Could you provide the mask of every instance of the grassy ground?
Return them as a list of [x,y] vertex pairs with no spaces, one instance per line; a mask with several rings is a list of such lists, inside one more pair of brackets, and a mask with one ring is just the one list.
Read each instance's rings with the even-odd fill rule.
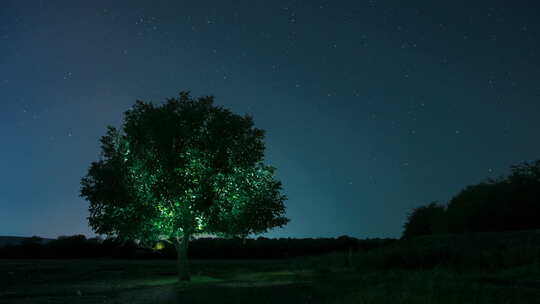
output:
[[67,260],[8,260],[0,261],[0,303],[205,303],[209,302],[226,303],[406,303],[537,303],[540,298],[540,271],[537,265],[526,265],[501,270],[458,272],[439,267],[423,270],[363,270],[357,267],[343,267],[339,262],[344,260],[342,253],[321,258],[280,261],[193,261],[192,266],[193,279],[190,283],[177,284],[175,273],[176,266],[174,261]]

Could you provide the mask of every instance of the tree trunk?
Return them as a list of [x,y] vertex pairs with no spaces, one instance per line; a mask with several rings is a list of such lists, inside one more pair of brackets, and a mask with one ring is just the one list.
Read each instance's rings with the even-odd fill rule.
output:
[[178,275],[179,281],[189,281],[190,279],[188,256],[189,235],[185,234],[181,240],[177,240],[176,247],[177,255],[177,259]]

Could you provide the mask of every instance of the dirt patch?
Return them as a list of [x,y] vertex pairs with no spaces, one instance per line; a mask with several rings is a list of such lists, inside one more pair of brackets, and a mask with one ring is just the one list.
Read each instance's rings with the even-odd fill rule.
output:
[[143,288],[136,290],[132,290],[119,293],[116,296],[103,303],[111,304],[124,303],[136,304],[149,303],[179,303],[179,291],[177,287],[173,285],[169,286],[164,286],[147,288]]

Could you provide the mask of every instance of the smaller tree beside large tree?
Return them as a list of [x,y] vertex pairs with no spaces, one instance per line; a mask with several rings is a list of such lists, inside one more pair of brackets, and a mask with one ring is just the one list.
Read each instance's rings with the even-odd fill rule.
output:
[[407,239],[418,236],[435,234],[440,232],[446,230],[443,226],[445,221],[445,207],[437,202],[432,202],[426,205],[414,208],[410,214],[409,214],[405,223],[402,238]]
[[281,183],[274,178],[275,169],[263,163],[264,149],[264,131],[256,128],[251,116],[240,116],[222,107],[213,105],[213,96],[193,98],[187,92],[181,92],[179,98],[171,98],[161,105],[138,101],[125,115],[122,129],[109,127],[106,135],[101,138],[101,159],[91,164],[87,174],[81,181],[81,196],[89,201],[89,223],[96,233],[127,239],[131,239],[150,246],[160,239],[174,242],[178,255],[178,272],[180,280],[189,280],[188,257],[188,247],[190,238],[198,234],[206,233],[231,236],[244,236],[265,232],[275,227],[282,227],[289,221],[285,216],[284,196],[281,192]]

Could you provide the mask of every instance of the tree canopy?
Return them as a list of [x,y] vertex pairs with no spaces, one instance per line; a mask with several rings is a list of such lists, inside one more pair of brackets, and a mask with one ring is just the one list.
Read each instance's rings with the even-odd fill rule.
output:
[[203,233],[208,234],[244,236],[256,233],[263,233],[274,227],[281,227],[287,223],[284,202],[286,198],[281,192],[281,183],[274,178],[275,168],[264,164],[264,131],[254,127],[253,118],[248,115],[240,116],[223,107],[214,105],[214,98],[210,96],[192,98],[188,92],[181,92],[178,98],[171,98],[161,105],[139,101],[125,113],[122,129],[110,127],[101,139],[101,159],[91,164],[87,175],[81,179],[81,195],[90,202],[89,224],[97,233],[116,236],[125,239],[134,239],[149,245],[160,239],[169,239],[178,244],[178,250],[185,254],[190,236]]

